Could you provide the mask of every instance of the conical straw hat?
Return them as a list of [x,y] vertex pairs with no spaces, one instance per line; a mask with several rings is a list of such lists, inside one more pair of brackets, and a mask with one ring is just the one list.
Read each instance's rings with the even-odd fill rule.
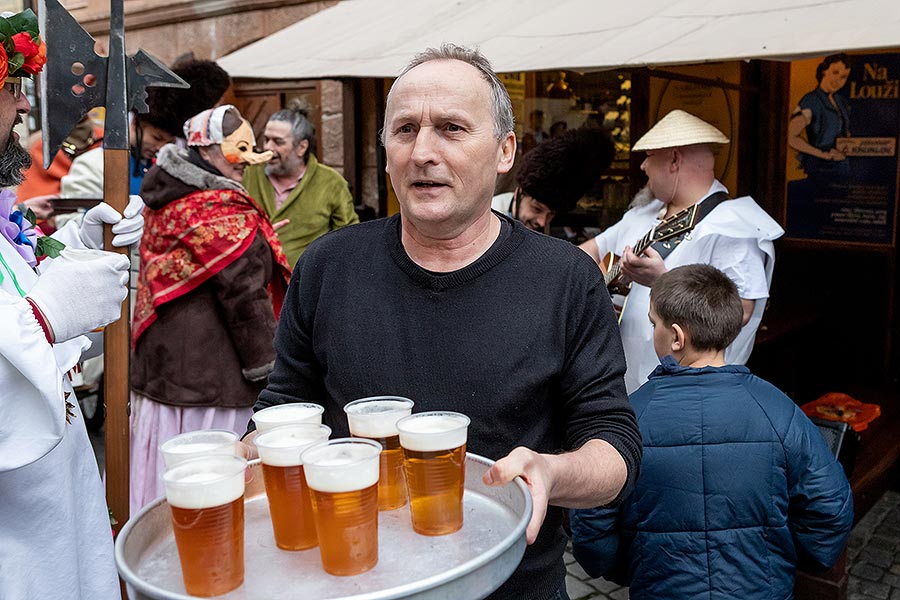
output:
[[696,144],[714,143],[719,144],[726,144],[730,141],[720,130],[699,118],[685,111],[676,109],[670,112],[664,117],[632,146],[632,151],[643,151],[678,147]]

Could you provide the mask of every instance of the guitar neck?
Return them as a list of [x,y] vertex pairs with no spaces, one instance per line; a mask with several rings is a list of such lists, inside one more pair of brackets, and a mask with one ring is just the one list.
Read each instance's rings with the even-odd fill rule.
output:
[[[639,255],[645,251],[652,244],[655,228],[649,231],[639,240],[635,243],[632,249],[635,254]],[[607,272],[605,279],[608,284],[616,279],[621,273],[621,262],[616,262]]]
[[640,255],[649,247],[650,247],[655,240],[654,237],[654,233],[656,232],[656,228],[654,228],[649,231],[639,240],[635,243],[632,249],[635,255]]
[[[696,204],[683,210],[651,229],[633,245],[632,252],[639,256],[655,242],[665,240],[691,230],[695,226]],[[616,262],[607,272],[605,279],[608,286],[621,275],[621,262]]]

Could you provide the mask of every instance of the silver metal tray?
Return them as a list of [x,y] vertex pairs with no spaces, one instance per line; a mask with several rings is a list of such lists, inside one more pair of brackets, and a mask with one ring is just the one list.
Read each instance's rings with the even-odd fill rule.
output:
[[[275,545],[259,460],[251,462],[245,497],[245,581],[238,589],[217,598],[233,600],[280,599],[327,600],[331,599],[362,600],[424,599],[431,600],[475,600],[483,598],[496,589],[512,574],[523,556],[526,544],[525,529],[532,513],[531,493],[520,479],[504,487],[487,487],[482,482],[482,476],[493,463],[488,459],[469,453],[466,460],[466,487],[464,497],[464,526],[459,532],[439,537],[422,536],[412,531],[408,507],[379,513],[379,561],[375,568],[358,576],[342,577],[328,575],[321,567],[318,548],[293,552],[278,549]],[[167,503],[160,499],[144,508],[122,528],[115,545],[116,564],[131,600],[182,600],[192,598],[185,591]]]

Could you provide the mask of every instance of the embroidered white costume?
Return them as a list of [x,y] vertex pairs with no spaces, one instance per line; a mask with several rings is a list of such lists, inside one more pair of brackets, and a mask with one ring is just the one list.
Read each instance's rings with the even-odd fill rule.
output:
[[[50,346],[28,303],[23,297],[39,279],[11,242],[0,236],[0,382],[0,598],[7,600],[107,600],[121,597],[113,556],[113,542],[102,482],[78,405],[66,374],[91,344],[84,336]],[[83,248],[74,223],[54,234],[69,247]],[[66,400],[70,401],[75,416],[66,424]]]

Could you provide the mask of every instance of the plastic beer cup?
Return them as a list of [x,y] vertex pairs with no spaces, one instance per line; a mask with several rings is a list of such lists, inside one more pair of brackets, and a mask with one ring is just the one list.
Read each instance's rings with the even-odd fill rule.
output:
[[211,455],[184,461],[169,469],[163,475],[167,501],[171,508],[172,523],[186,590],[189,595],[206,597],[224,594],[240,586],[244,579],[244,491],[246,460],[238,456]]
[[177,435],[162,443],[159,448],[167,468],[172,467],[183,461],[209,455],[235,455],[238,436],[235,432],[226,430],[198,430]]
[[382,449],[380,444],[371,440],[356,438],[340,438],[313,445],[303,451],[301,458],[307,483],[310,489],[316,529],[323,568],[329,574],[343,576],[362,573],[374,567],[378,561],[378,515],[377,486],[379,474],[379,457]]
[[351,436],[369,439],[379,442],[383,448],[380,457],[380,474],[378,486],[378,500],[379,510],[391,510],[400,508],[407,503],[407,489],[403,459],[403,454],[399,441],[399,433],[395,425],[399,419],[410,415],[414,404],[412,400],[395,396],[377,396],[352,401],[344,407],[348,420]]
[[303,550],[318,545],[310,497],[300,456],[302,451],[310,445],[327,439],[332,432],[327,426],[305,423],[278,427],[257,435],[255,441],[260,457],[276,545],[283,550]]
[[467,430],[470,420],[467,416],[456,412],[437,411],[414,414],[397,422],[401,446],[404,452],[412,525],[416,532],[425,535],[445,535],[459,530],[463,524],[463,505]]
[[269,407],[256,412],[251,417],[256,425],[257,431],[261,433],[280,426],[291,425],[305,423],[321,424],[324,408],[320,405],[309,403],[289,403]]

